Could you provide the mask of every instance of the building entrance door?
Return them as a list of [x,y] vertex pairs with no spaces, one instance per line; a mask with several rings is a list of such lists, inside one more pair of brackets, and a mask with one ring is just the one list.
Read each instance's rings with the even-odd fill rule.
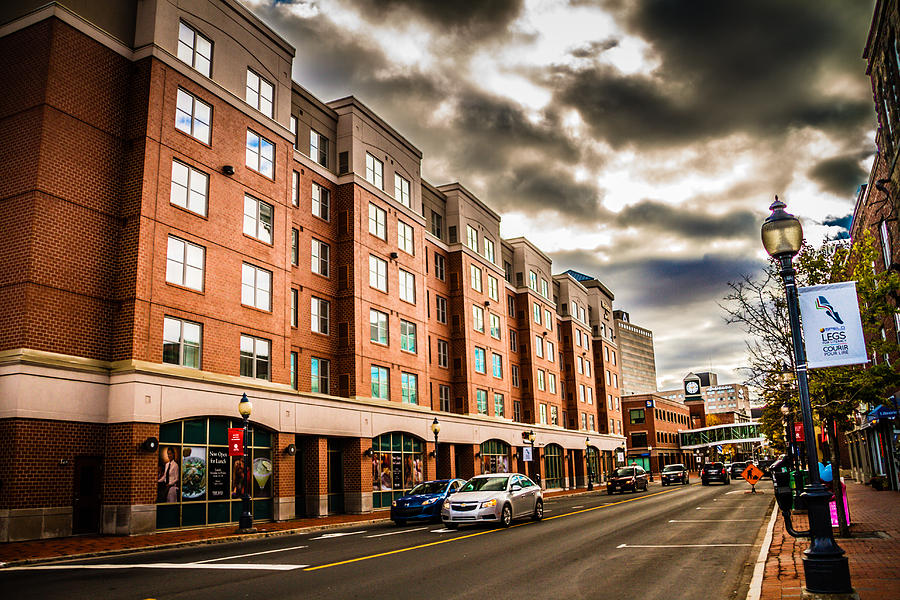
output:
[[334,439],[327,440],[328,492],[328,514],[338,514],[344,512],[343,465],[342,462],[342,440]]
[[75,457],[74,462],[73,508],[73,534],[99,534],[100,526],[102,485],[102,462],[100,457]]

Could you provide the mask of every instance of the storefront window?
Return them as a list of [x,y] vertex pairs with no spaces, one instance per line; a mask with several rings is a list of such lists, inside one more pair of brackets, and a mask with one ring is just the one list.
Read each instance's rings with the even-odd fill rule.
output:
[[242,427],[242,421],[223,418],[196,418],[161,424],[157,479],[157,529],[224,524],[238,521],[241,510],[241,499],[246,485],[245,466],[251,464],[251,496],[253,500],[253,515],[255,520],[271,520],[273,513],[273,491],[272,432],[251,424],[245,446],[249,448],[250,457],[228,457],[227,432],[230,427]]
[[563,487],[563,451],[560,445],[554,444],[550,444],[545,447],[544,453],[545,467],[545,488],[547,489]]
[[587,447],[587,462],[588,472],[592,482],[599,482],[600,478],[600,463],[598,450],[594,447]]
[[373,508],[389,507],[392,500],[403,496],[409,489],[424,481],[424,444],[422,440],[405,433],[394,432],[384,434],[373,439],[372,444],[373,455],[372,460]]
[[506,443],[500,440],[489,440],[481,444],[480,448],[483,474],[494,473],[504,473],[509,472],[509,464],[510,446]]

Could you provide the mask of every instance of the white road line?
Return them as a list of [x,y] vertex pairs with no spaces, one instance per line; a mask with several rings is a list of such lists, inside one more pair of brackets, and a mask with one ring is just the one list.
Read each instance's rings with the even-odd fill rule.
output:
[[584,507],[584,505],[576,505],[578,506],[573,506],[569,508],[571,509],[579,509]]
[[713,522],[756,522],[759,520],[753,519],[698,519],[694,520],[669,520],[668,523],[690,523]]
[[313,540],[329,539],[342,537],[352,535],[364,533],[367,531],[365,530],[361,530],[363,531],[346,532],[330,533],[310,539]]
[[265,564],[243,563],[221,564],[181,563],[150,563],[146,564],[97,564],[75,565],[42,565],[5,568],[4,571],[23,570],[63,570],[86,569],[104,570],[144,568],[153,569],[205,569],[228,570],[262,570],[285,571],[304,568],[310,565]]
[[734,491],[726,492],[726,495],[735,494],[741,494],[748,493],[744,490],[736,490]]
[[419,528],[409,529],[384,533],[365,536],[367,538],[376,538],[385,536],[389,536],[411,532],[416,531],[423,530],[427,527],[421,527]]
[[722,506],[720,507],[697,507],[696,510],[732,510],[737,507]]
[[642,545],[620,544],[616,549],[629,548],[697,548],[720,547],[751,547],[753,544],[693,544],[671,545]]
[[198,561],[192,564],[201,564],[247,557],[270,553],[280,552],[308,548],[308,546],[303,545],[293,547],[270,550],[225,557],[211,559]]
[[451,530],[453,529],[444,528],[440,528],[442,529],[431,530],[432,533],[440,533],[453,532],[457,530]]

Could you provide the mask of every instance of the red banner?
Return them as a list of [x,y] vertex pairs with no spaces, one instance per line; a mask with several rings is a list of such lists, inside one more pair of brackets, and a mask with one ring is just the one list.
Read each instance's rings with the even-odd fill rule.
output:
[[229,456],[244,456],[244,451],[243,428],[229,428],[228,431]]
[[794,442],[804,442],[805,440],[803,422],[794,422]]

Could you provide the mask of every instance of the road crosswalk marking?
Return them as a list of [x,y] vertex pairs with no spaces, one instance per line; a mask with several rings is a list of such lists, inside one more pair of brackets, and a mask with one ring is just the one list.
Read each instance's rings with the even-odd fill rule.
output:
[[426,527],[418,527],[420,528],[407,529],[398,531],[394,531],[385,533],[369,535],[364,537],[368,538],[375,538],[400,534],[418,531],[426,529]]
[[299,546],[269,550],[257,552],[211,559],[199,561],[197,561],[193,564],[201,564],[233,559],[242,558],[264,554],[288,551],[308,548],[308,546],[303,545]]

